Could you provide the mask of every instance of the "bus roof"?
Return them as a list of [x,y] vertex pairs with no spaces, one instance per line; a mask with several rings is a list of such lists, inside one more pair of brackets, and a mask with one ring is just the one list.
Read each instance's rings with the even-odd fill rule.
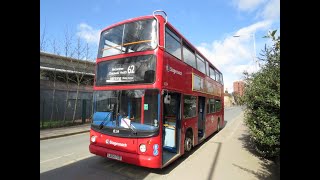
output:
[[153,16],[151,15],[147,15],[149,16],[142,16],[134,18],[127,19],[114,24],[109,26],[105,28],[100,32],[102,32],[106,30],[122,24],[123,24],[136,21],[140,20],[153,18]]

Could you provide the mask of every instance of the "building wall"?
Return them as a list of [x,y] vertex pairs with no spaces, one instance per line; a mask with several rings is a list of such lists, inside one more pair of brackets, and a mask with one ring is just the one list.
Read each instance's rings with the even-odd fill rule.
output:
[[[73,118],[73,113],[75,109],[75,106],[77,94],[77,90],[68,90],[70,91],[57,89],[56,90],[50,89],[40,89],[40,121],[61,121],[65,120],[66,121],[71,121]],[[90,118],[92,113],[92,92],[84,91],[79,91],[78,99],[77,104],[77,109],[75,115],[75,119],[78,120],[82,118],[82,113],[85,108],[86,119]],[[85,103],[84,105],[84,101],[86,101]]]
[[241,96],[243,96],[244,90],[244,82],[242,81],[237,81],[233,83],[233,92],[240,95]]
[[40,53],[40,66],[53,68],[69,70],[84,71],[90,73],[94,73],[95,65],[96,64],[92,61],[87,61],[79,60],[72,58],[65,57],[47,53],[41,52]]
[[[66,84],[68,83],[56,81],[54,85],[54,82],[50,80],[44,80],[40,79],[40,90],[43,89],[49,90],[50,89],[62,90],[67,91],[67,90],[76,91],[77,89],[77,84],[73,83]],[[93,86],[89,85],[80,85],[79,87],[79,91],[86,92],[91,92],[91,94],[93,90]]]
[[[73,113],[75,109],[75,106],[77,94],[77,84],[71,84],[67,85],[66,83],[60,82],[55,82],[55,86],[53,81],[47,80],[40,80],[40,121],[51,121],[49,120],[57,121],[63,121],[61,120],[70,121],[73,119]],[[83,110],[85,109],[86,119],[90,118],[92,114],[93,87],[88,85],[79,85],[79,91],[77,105],[77,109],[75,115],[75,119],[82,119]],[[82,106],[85,105],[85,107]]]
[[[75,116],[75,119],[81,119],[85,110],[86,118],[90,118],[92,114],[93,85],[95,63],[91,61],[83,61],[56,55],[40,52],[40,68],[43,67],[54,69],[65,70],[71,70],[69,72],[70,78],[76,70],[78,72],[83,72],[87,73],[83,78],[88,80],[87,84],[82,84],[78,87],[76,83],[70,80],[68,83],[64,80],[65,78],[56,79],[48,76],[50,74],[52,75],[55,71],[43,69],[40,72],[40,122],[45,121],[68,121],[72,120],[75,104],[77,99],[77,108]],[[60,76],[64,76],[63,71],[55,77]],[[77,89],[79,89],[79,94],[77,98]]]
[[232,96],[228,94],[225,94],[224,97],[224,106],[226,107],[230,107],[234,105],[234,100]]

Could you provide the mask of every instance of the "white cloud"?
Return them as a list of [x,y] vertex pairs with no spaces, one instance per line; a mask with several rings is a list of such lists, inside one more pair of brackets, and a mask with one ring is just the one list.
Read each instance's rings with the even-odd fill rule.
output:
[[271,0],[267,2],[262,12],[261,16],[265,19],[275,19],[279,18],[280,14],[280,0]]
[[224,79],[224,86],[225,90],[227,88],[229,93],[233,92],[233,82],[241,80],[243,80],[244,75],[243,74],[244,71],[246,71],[250,73],[255,72],[258,70],[258,66],[250,59],[246,61],[245,64],[231,64],[224,66],[220,69],[222,71]]
[[256,17],[259,17],[265,20],[275,20],[279,19],[280,15],[280,0],[233,0],[232,3],[238,10],[245,12],[254,12],[256,13]]
[[261,21],[251,25],[247,27],[242,28],[235,33],[236,35],[247,34],[251,34],[257,31],[258,30],[264,30],[268,29],[271,26],[272,22],[271,20],[264,20],[266,21]]
[[258,6],[262,4],[262,3],[266,1],[267,0],[233,0],[233,3],[239,10],[244,11],[252,11],[258,8]]
[[[261,21],[246,27],[240,29],[233,34],[228,36],[222,41],[215,41],[211,43],[201,43],[197,48],[204,56],[223,73],[224,77],[224,83],[229,92],[233,92],[233,82],[242,79],[244,71],[253,72],[257,71],[258,67],[254,61],[254,55],[253,38],[252,34],[259,31],[267,32],[271,25],[271,21]],[[240,37],[233,37],[233,35],[240,35]],[[259,42],[259,44],[264,44],[267,42]],[[262,40],[267,41],[267,38]]]
[[100,32],[100,30],[94,29],[92,27],[85,23],[80,23],[77,28],[77,34],[76,32],[77,36],[78,36],[83,39],[88,43],[93,43],[98,44],[99,40]]

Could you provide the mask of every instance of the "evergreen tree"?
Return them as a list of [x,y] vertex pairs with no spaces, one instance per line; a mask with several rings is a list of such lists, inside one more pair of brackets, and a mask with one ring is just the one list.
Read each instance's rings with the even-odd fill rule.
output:
[[263,64],[258,72],[250,74],[246,72],[244,72],[246,84],[245,87],[244,95],[241,100],[246,107],[245,116],[245,122],[249,128],[250,134],[255,146],[255,148],[263,157],[274,157],[279,156],[280,152],[280,36],[275,37],[276,30],[264,37],[271,38],[274,43],[271,48],[266,46],[265,47],[262,54],[264,56],[260,60]]

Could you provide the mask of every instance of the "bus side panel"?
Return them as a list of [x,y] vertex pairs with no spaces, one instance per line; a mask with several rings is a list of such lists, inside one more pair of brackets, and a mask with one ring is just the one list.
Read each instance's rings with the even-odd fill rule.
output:
[[216,132],[217,131],[218,123],[218,119],[220,116],[220,111],[219,113],[217,112],[215,113],[214,114],[213,118],[214,116],[213,120],[214,118],[213,125],[213,132]]
[[184,128],[184,133],[182,134],[181,145],[181,146],[185,147],[184,146],[185,135],[188,128],[192,128],[193,134],[193,145],[197,145],[198,143],[198,121],[197,123],[198,118],[197,115],[196,117],[185,119],[183,119],[182,124],[183,129],[182,127],[183,130]]
[[216,131],[218,126],[218,121],[220,118],[220,130],[224,125],[224,119],[223,112],[224,114],[224,110],[223,108],[219,111],[221,112],[216,112],[214,116],[214,121],[215,119],[214,124],[214,131]]
[[220,96],[221,94],[220,98],[217,99],[220,99],[221,105],[221,109],[220,111],[215,113],[215,114],[214,121],[215,119],[214,126],[214,131],[216,131],[218,126],[218,120],[220,120],[220,130],[224,125],[224,104],[223,89],[223,85],[217,85],[217,87],[220,91],[221,92]]
[[184,92],[184,94],[192,94],[192,68],[170,54],[166,52],[165,52],[163,57],[163,88],[165,88],[173,90],[180,91]]
[[182,121],[181,127],[181,131],[180,146],[180,153],[181,155],[184,154],[184,143],[185,137],[186,127],[184,125],[184,121]]
[[[222,104],[220,105],[222,106],[221,109],[221,113],[220,124],[221,122],[220,126],[221,128],[224,127],[225,124],[224,119],[224,97],[222,97],[221,100]],[[222,84],[221,89],[222,87],[222,93],[223,91],[224,87]]]
[[213,114],[211,113],[212,114],[207,114],[206,117],[206,123],[205,128],[206,126],[205,133],[206,137],[210,136],[214,131],[213,120]]

